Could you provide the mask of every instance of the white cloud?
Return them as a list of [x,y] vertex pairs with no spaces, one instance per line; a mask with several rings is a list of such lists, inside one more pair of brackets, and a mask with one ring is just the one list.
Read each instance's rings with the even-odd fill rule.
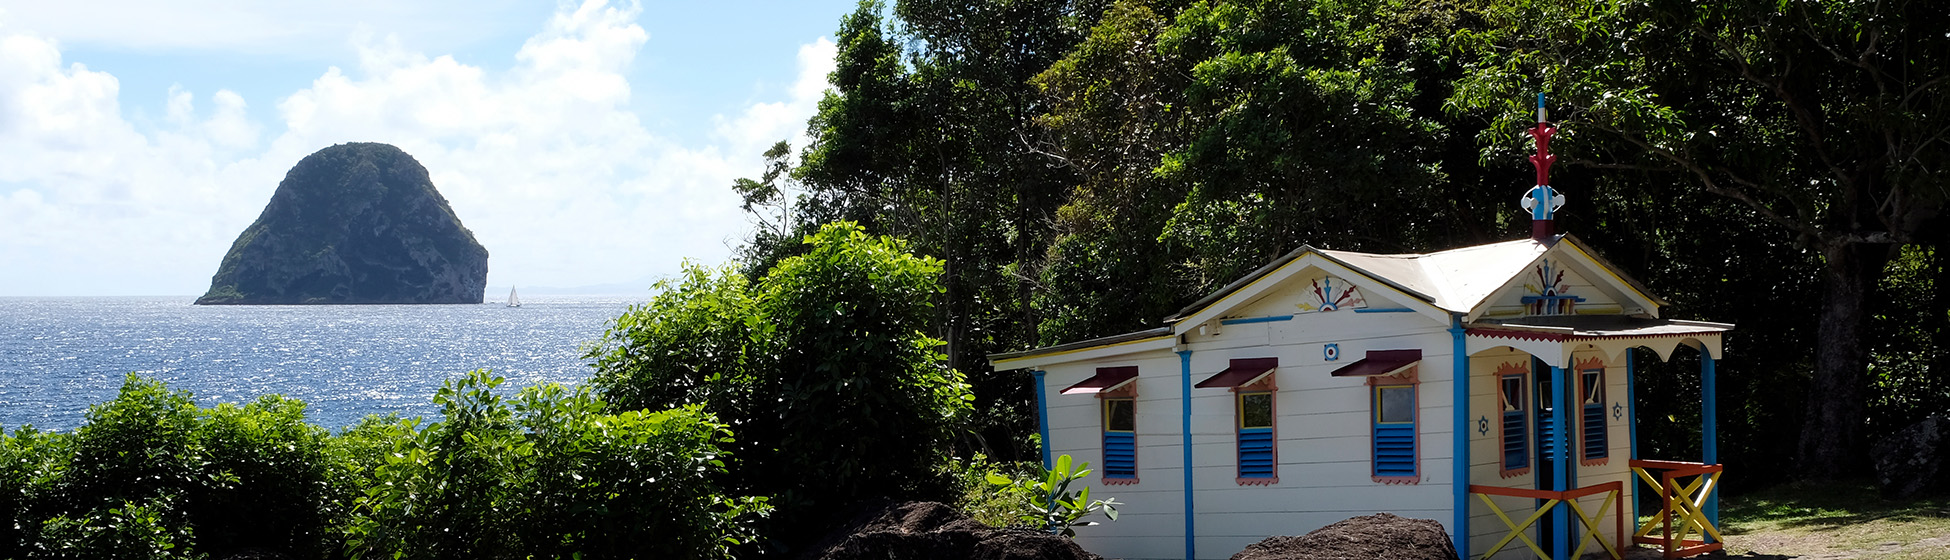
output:
[[121,114],[116,77],[62,61],[59,43],[26,34],[0,35],[0,260],[36,268],[23,274],[0,274],[0,294],[200,293],[229,243],[256,215],[287,169],[310,152],[345,141],[394,143],[420,160],[461,218],[491,252],[491,282],[500,285],[572,285],[614,282],[673,272],[683,257],[720,261],[748,228],[729,182],[759,171],[759,154],[769,143],[798,134],[816,106],[832,64],[833,44],[823,38],[798,50],[799,72],[785,100],[751,103],[736,115],[715,117],[711,145],[683,146],[647,131],[631,108],[631,86],[625,74],[649,36],[635,22],[639,8],[593,0],[559,7],[540,32],[527,40],[506,70],[490,70],[404,47],[397,34],[350,32],[355,68],[328,67],[309,86],[274,101],[281,123],[251,122],[244,97],[225,89],[203,97],[180,87],[169,90],[163,124],[138,130]]

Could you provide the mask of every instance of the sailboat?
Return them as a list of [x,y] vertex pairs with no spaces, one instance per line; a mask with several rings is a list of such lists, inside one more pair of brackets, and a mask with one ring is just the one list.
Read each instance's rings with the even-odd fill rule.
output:
[[510,293],[507,304],[508,307],[520,307],[521,305],[516,292],[515,288],[511,287]]

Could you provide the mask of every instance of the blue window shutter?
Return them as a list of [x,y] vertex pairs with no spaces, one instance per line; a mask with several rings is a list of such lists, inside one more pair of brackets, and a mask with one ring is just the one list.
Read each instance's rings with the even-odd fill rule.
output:
[[1604,458],[1608,456],[1607,436],[1604,404],[1584,404],[1583,411],[1583,458],[1588,459]]
[[1507,470],[1524,468],[1528,467],[1529,452],[1527,442],[1526,410],[1504,411],[1502,424],[1503,434],[1503,468]]
[[1136,478],[1135,465],[1134,432],[1117,432],[1105,431],[1104,436],[1104,458],[1103,477],[1108,478]]
[[1415,437],[1416,431],[1414,423],[1376,423],[1374,434],[1374,470],[1376,476],[1389,477],[1416,477]]
[[1275,474],[1274,449],[1274,434],[1271,428],[1241,429],[1238,435],[1239,478],[1273,478]]

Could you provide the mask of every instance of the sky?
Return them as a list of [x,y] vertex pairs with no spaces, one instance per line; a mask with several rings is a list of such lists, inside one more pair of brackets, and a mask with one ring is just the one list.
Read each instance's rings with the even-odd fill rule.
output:
[[427,167],[436,187],[490,254],[490,286],[642,285],[675,274],[684,260],[720,264],[752,228],[729,184],[760,173],[762,151],[780,139],[802,147],[805,124],[828,86],[839,19],[854,9],[852,0],[692,1],[337,0],[326,2],[231,0],[0,0],[0,296],[201,295],[235,237],[256,218],[286,172],[307,154],[341,142],[381,142],[397,145]]

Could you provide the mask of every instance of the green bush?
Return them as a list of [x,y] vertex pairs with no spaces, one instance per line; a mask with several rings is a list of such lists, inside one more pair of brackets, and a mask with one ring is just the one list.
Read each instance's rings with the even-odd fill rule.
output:
[[304,421],[304,403],[272,395],[244,404],[197,408],[188,392],[172,391],[160,382],[130,375],[116,399],[91,407],[85,424],[73,434],[46,434],[27,427],[0,437],[0,558],[223,558],[239,553],[270,553],[293,558],[381,557],[444,558],[721,558],[754,535],[753,524],[770,510],[764,499],[726,497],[715,482],[726,470],[724,445],[733,442],[729,429],[695,406],[657,412],[613,413],[587,389],[543,384],[505,400],[494,391],[504,380],[477,370],[447,383],[433,396],[444,417],[431,424],[395,416],[372,416],[334,436]]
[[1029,484],[996,485],[992,481],[992,476],[1025,481],[1040,479],[1041,465],[1033,462],[1004,463],[992,461],[984,456],[978,455],[969,461],[955,463],[951,466],[960,497],[953,503],[957,509],[975,520],[992,527],[1032,527],[1022,519],[1031,513],[1029,506],[1040,496]]
[[244,550],[265,550],[300,558],[321,558],[336,548],[329,533],[334,522],[334,473],[325,449],[326,432],[303,422],[304,404],[272,395],[242,406],[226,404],[209,409],[198,409],[188,392],[170,390],[159,381],[129,375],[114,400],[89,407],[85,424],[72,434],[42,434],[27,427],[0,441],[0,513],[7,515],[0,531],[0,554],[7,558],[196,557],[205,553],[221,557]]
[[444,384],[433,400],[442,406],[444,419],[417,430],[415,421],[369,421],[343,434],[347,449],[363,454],[350,462],[371,469],[358,476],[369,482],[346,531],[347,551],[354,557],[464,558],[717,558],[750,535],[749,522],[766,511],[763,500],[725,498],[711,479],[725,469],[718,444],[731,441],[730,431],[696,408],[612,414],[584,388],[572,392],[553,384],[525,389],[510,404],[492,391],[504,381],[483,369]]
[[651,303],[634,307],[617,320],[589,354],[598,368],[592,383],[617,410],[660,409],[695,404],[727,422],[740,438],[728,486],[773,498],[779,511],[769,535],[791,546],[818,534],[842,510],[877,497],[951,498],[952,482],[946,475],[951,439],[969,411],[971,398],[961,374],[944,366],[936,348],[943,343],[924,334],[934,316],[933,302],[940,294],[941,261],[909,254],[906,244],[892,238],[867,236],[856,224],[833,223],[806,239],[807,251],[781,261],[754,285],[727,268],[708,269],[688,264],[681,281],[659,283]]
[[241,406],[226,403],[200,411],[193,438],[200,448],[198,484],[190,490],[189,521],[196,530],[198,550],[220,558],[243,550],[268,550],[299,558],[320,558],[337,549],[329,533],[333,525],[345,514],[344,489],[336,484],[342,480],[329,456],[326,430],[304,422],[305,403],[271,394]]
[[26,558],[38,542],[42,523],[51,516],[54,508],[51,489],[61,478],[71,457],[72,439],[68,434],[38,432],[30,426],[17,429],[13,434],[0,434],[0,517],[0,549],[0,558]]

